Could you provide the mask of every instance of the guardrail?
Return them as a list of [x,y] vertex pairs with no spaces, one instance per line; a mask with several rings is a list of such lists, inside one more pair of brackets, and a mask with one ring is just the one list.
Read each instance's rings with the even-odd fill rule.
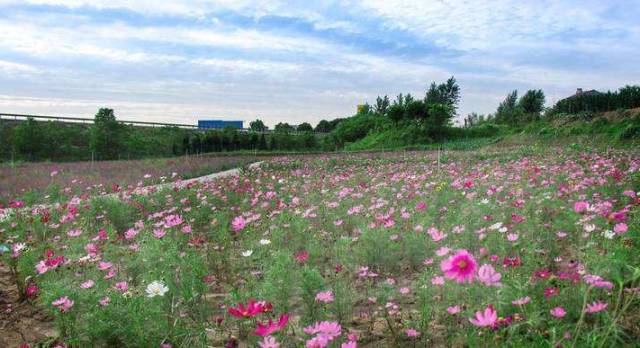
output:
[[[33,115],[6,113],[0,113],[0,119],[19,121],[24,121],[31,118],[37,121],[53,121],[72,124],[92,124],[95,120],[92,118],[83,118],[43,115]],[[188,124],[168,123],[141,121],[118,120],[119,123],[136,126],[145,127],[173,127],[203,131],[212,130],[223,130],[219,128],[200,128],[196,125]],[[288,133],[295,135],[300,135],[306,133],[293,130]],[[267,134],[274,133],[274,130],[266,130],[264,131],[259,131],[256,133],[263,133]],[[248,128],[241,128],[240,131],[249,132],[254,130]],[[317,135],[325,135],[325,132],[313,132]]]

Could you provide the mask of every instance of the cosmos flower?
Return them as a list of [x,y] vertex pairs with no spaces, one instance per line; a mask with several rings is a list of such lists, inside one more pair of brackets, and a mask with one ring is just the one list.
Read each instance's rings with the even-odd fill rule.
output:
[[286,325],[289,319],[289,314],[282,314],[279,319],[278,323],[274,323],[270,318],[267,324],[265,325],[259,322],[256,323],[257,327],[254,332],[254,335],[259,336],[266,336],[278,331],[282,330]]
[[550,314],[553,316],[557,318],[562,318],[566,315],[566,311],[561,307],[556,307],[551,310],[550,309]]
[[238,232],[245,228],[245,227],[247,223],[243,216],[236,216],[232,221],[232,228],[234,232]]
[[235,317],[240,318],[246,318],[253,317],[261,313],[268,311],[271,305],[264,302],[257,302],[253,299],[249,299],[246,307],[243,303],[238,303],[237,308],[231,307],[227,309],[228,313]]
[[326,303],[331,303],[335,300],[334,299],[332,291],[323,291],[325,292],[320,292],[316,294],[315,300],[319,302]]
[[59,298],[59,299],[52,302],[52,305],[56,307],[62,312],[66,312],[74,305],[74,301],[70,300],[67,296],[64,296]]
[[405,330],[407,337],[415,338],[420,336],[420,333],[416,330],[412,328],[409,328]]
[[257,342],[260,348],[280,348],[280,344],[277,341],[275,337],[271,336],[265,336],[261,342]]
[[147,297],[152,298],[157,296],[161,296],[161,297],[165,295],[165,293],[169,291],[168,287],[163,283],[159,281],[154,281],[148,285],[146,289]]
[[441,269],[444,273],[445,277],[456,281],[459,283],[463,283],[467,282],[472,283],[474,279],[474,274],[476,270],[477,264],[473,256],[466,250],[462,249],[447,259],[441,262]]
[[490,305],[483,311],[477,311],[475,314],[475,318],[470,318],[469,321],[474,325],[480,327],[494,326],[498,320],[497,313],[494,309],[492,305]]
[[596,313],[601,311],[607,308],[608,304],[604,302],[601,302],[597,301],[599,302],[594,302],[590,304],[587,304],[586,308],[586,312],[589,313]]
[[495,271],[495,269],[489,264],[483,264],[478,270],[477,275],[478,281],[487,286],[500,286],[501,274]]

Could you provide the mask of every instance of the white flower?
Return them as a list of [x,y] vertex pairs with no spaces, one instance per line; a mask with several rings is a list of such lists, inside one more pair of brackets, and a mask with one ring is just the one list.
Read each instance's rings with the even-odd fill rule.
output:
[[242,251],[242,256],[247,257],[251,256],[253,252],[253,250],[247,250],[243,252]]
[[605,230],[607,231],[602,232],[602,234],[605,238],[609,239],[613,239],[615,237],[615,233],[614,232],[610,230]]
[[26,244],[24,243],[15,243],[13,247],[13,251],[16,252],[16,253],[21,251],[26,248]]
[[262,245],[267,245],[271,243],[271,241],[267,239],[262,239],[258,242]]
[[480,203],[481,204],[485,205],[489,203],[489,200],[486,198],[485,198],[481,200]]
[[592,224],[589,224],[584,226],[584,230],[589,233],[594,231],[596,228],[596,226]]
[[159,281],[154,281],[148,285],[146,289],[147,297],[151,298],[157,296],[164,296],[165,293],[169,290],[164,283],[163,283]]

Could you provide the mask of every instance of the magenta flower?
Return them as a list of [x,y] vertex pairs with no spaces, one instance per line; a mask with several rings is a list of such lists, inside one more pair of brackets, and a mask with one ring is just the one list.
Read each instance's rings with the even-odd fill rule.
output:
[[478,280],[483,284],[487,286],[500,286],[501,274],[495,271],[495,269],[489,264],[483,264],[479,269],[477,273]]
[[444,273],[445,277],[449,279],[455,280],[459,283],[463,283],[467,282],[472,283],[474,278],[474,274],[476,270],[477,264],[473,256],[466,250],[462,249],[447,259],[441,262],[441,269]]
[[561,307],[554,307],[550,312],[551,315],[557,318],[562,318],[566,315],[566,311]]
[[601,311],[607,308],[608,304],[604,302],[601,302],[597,301],[599,302],[594,302],[590,304],[587,304],[586,311],[588,313],[596,313]]
[[483,311],[477,311],[475,314],[475,318],[469,318],[469,321],[474,325],[480,327],[484,327],[493,326],[497,323],[498,319],[497,313],[494,309],[492,305],[490,305]]
[[259,336],[266,336],[270,335],[275,332],[283,329],[286,325],[289,319],[289,314],[284,314],[280,316],[279,321],[275,324],[270,318],[267,324],[265,325],[257,321],[257,327],[255,331],[254,330],[254,335]]

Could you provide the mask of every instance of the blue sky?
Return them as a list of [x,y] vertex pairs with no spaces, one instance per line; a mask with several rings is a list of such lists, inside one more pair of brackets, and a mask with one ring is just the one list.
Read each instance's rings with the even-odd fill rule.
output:
[[578,88],[615,89],[626,84],[640,84],[640,1],[414,1],[394,0],[304,1],[186,0],[180,1],[126,0],[0,0],[0,112],[92,116],[102,105],[114,108],[119,118],[168,122],[194,123],[199,118],[241,119],[249,121],[259,117],[272,126],[279,121],[295,124],[352,115],[358,103],[373,102],[377,95],[409,93],[422,97],[429,83],[455,76],[462,87],[461,116],[470,112],[491,113],[510,90],[544,89],[549,105]]

